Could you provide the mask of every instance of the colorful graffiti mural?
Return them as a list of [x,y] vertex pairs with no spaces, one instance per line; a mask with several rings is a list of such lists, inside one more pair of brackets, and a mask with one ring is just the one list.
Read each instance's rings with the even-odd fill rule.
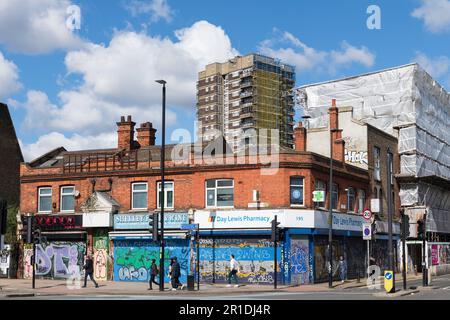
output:
[[42,244],[36,245],[36,275],[46,278],[51,278],[55,279],[60,278],[68,278],[72,276],[81,274],[82,267],[86,250],[86,244],[82,242],[52,242],[48,244]]
[[[226,282],[228,278],[230,254],[234,255],[239,264],[239,269],[238,277],[241,282],[256,283],[274,283],[274,268],[273,264],[274,256],[274,250],[272,242],[266,239],[240,239],[218,238],[212,239],[200,239],[200,273],[201,281],[210,282]],[[282,261],[279,261],[278,268],[281,278],[282,265]],[[281,250],[278,246],[277,252],[279,259],[282,260]]]
[[291,283],[296,285],[305,284],[309,283],[310,270],[309,269],[309,241],[306,239],[291,239],[290,258],[290,263]]
[[32,262],[33,248],[32,244],[24,244],[23,251],[23,278],[26,279],[31,279],[32,277]]
[[[114,281],[138,281],[145,282],[149,280],[149,272],[152,259],[156,259],[158,266],[159,264],[160,249],[158,243],[147,240],[114,240]],[[190,253],[189,240],[165,240],[165,282],[169,282],[168,273],[168,269],[170,258],[176,256],[181,268],[181,282],[186,282],[189,269]]]
[[108,236],[100,235],[96,235],[93,240],[94,244],[94,252],[93,256],[94,264],[94,278],[99,281],[106,281],[108,272]]

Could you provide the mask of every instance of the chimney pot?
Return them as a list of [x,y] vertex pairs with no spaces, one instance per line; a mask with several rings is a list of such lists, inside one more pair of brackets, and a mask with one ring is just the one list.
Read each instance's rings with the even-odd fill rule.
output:
[[120,122],[125,122],[125,116],[121,116],[121,118]]
[[128,115],[127,118],[127,122],[131,122],[132,120],[132,119],[131,115]]

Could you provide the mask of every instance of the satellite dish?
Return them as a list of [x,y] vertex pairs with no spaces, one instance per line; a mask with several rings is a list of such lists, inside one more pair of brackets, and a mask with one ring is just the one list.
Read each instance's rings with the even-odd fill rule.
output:
[[76,190],[74,194],[74,195],[77,199],[80,195],[80,191],[78,190]]

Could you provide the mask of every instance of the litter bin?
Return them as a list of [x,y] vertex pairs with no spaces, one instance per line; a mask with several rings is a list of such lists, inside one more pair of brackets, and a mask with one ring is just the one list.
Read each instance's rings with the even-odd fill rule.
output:
[[194,291],[195,278],[194,275],[188,275],[187,278],[187,290],[190,291]]

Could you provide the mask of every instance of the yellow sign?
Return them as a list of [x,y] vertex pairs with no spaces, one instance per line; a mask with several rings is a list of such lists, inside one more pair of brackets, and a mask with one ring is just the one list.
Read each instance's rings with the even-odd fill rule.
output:
[[394,283],[393,281],[394,281],[393,271],[385,271],[384,276],[384,286],[387,293],[389,293],[392,291]]

